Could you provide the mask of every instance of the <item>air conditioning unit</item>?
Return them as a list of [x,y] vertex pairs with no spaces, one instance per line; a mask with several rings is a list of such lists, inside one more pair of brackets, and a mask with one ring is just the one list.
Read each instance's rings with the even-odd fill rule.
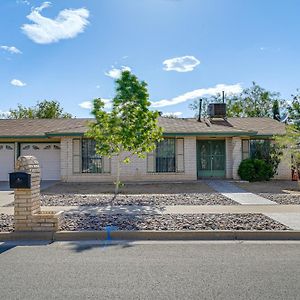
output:
[[226,116],[226,104],[224,103],[212,103],[208,105],[208,116],[212,118],[225,118]]

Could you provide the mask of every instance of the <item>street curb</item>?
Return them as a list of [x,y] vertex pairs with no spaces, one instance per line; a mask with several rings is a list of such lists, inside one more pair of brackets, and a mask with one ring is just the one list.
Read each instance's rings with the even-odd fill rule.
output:
[[200,231],[113,231],[109,232],[103,231],[59,231],[54,233],[52,232],[20,232],[0,233],[0,241],[32,240],[66,241],[77,240],[300,240],[300,231],[233,231],[229,230],[213,231],[204,230]]

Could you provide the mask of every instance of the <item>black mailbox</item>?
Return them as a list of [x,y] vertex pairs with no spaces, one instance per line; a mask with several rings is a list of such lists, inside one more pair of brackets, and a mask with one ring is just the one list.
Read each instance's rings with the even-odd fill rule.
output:
[[10,188],[14,188],[29,189],[31,188],[31,174],[30,174],[23,172],[14,172],[9,174],[9,178]]

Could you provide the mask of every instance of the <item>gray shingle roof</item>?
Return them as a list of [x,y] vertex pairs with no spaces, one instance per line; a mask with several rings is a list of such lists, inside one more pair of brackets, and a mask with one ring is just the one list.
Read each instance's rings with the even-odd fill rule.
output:
[[[229,118],[226,120],[219,119],[211,120],[203,120],[199,122],[195,119],[187,118],[183,119],[183,118],[174,119],[159,117],[159,124],[163,129],[165,133],[175,135],[175,134],[204,135],[218,135],[218,134],[231,136],[238,135],[264,135],[285,134],[285,125],[269,118]],[[75,135],[81,135],[86,131],[88,121],[92,121],[94,119],[20,119],[16,120],[4,119],[0,119],[0,137],[43,137],[52,136]]]

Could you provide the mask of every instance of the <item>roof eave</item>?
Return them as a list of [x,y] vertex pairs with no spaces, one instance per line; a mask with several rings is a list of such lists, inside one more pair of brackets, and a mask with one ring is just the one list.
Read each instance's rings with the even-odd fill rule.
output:
[[49,137],[56,137],[71,136],[84,136],[84,133],[47,133],[45,134]]
[[163,135],[166,136],[256,136],[257,134],[257,132],[193,132],[189,133],[185,132],[164,132]]

